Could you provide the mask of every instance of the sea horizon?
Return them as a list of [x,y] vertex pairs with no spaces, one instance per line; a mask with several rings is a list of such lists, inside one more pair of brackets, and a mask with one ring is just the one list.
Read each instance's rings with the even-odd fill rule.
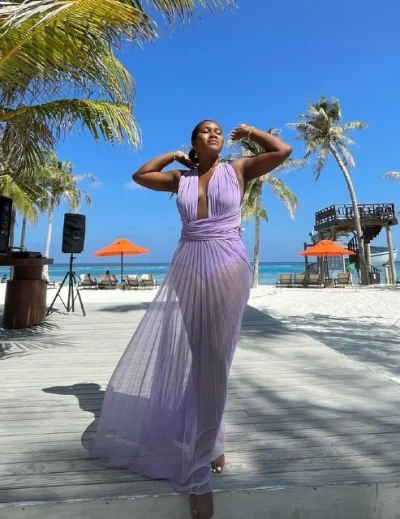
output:
[[[274,285],[281,274],[294,274],[304,272],[304,261],[298,261],[266,262],[264,261],[259,263],[259,284],[264,285]],[[73,264],[73,269],[77,276],[90,273],[91,277],[99,279],[108,270],[120,280],[121,273],[120,262],[111,261],[95,262],[77,262]],[[146,274],[152,274],[158,283],[162,283],[170,266],[170,262],[144,262],[136,263],[124,262],[124,266],[123,275],[135,274],[139,276]],[[49,276],[52,281],[61,282],[69,268],[69,263],[61,262],[49,266]],[[396,262],[397,272],[400,272],[400,262]],[[333,276],[338,274],[335,272],[331,272]],[[383,268],[380,269],[383,277]]]

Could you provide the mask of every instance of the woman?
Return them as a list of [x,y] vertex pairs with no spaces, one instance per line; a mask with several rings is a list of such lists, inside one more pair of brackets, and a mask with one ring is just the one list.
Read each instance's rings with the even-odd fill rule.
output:
[[[248,183],[280,165],[291,154],[291,147],[269,134],[242,124],[231,133],[232,140],[250,139],[258,143],[266,152],[256,157],[242,158],[229,165],[220,162],[219,156],[224,144],[223,131],[217,122],[206,120],[197,125],[192,134],[192,149],[188,156],[179,151],[168,153],[147,162],[132,176],[135,182],[150,189],[177,193],[177,204],[183,224],[181,238],[166,279],[144,317],[113,374],[106,393],[96,439],[95,452],[104,465],[124,467],[152,478],[167,479],[177,491],[189,493],[191,518],[206,519],[213,517],[213,497],[210,482],[211,472],[222,472],[224,465],[224,432],[223,415],[226,398],[228,376],[250,287],[250,265],[240,236],[241,202]],[[190,169],[161,172],[175,161]]]

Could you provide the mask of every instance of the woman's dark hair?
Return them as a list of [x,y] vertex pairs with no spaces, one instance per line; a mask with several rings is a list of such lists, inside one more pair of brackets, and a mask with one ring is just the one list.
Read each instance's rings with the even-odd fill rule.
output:
[[199,164],[198,159],[196,151],[194,148],[191,148],[191,149],[188,154],[188,156],[190,160],[193,164]]
[[[195,140],[199,132],[202,125],[207,122],[212,122],[219,125],[220,124],[215,121],[210,119],[206,119],[197,124],[193,130],[191,136],[191,143],[193,147],[193,145]],[[194,164],[198,164],[198,158],[195,149],[192,147],[188,154],[189,158]]]

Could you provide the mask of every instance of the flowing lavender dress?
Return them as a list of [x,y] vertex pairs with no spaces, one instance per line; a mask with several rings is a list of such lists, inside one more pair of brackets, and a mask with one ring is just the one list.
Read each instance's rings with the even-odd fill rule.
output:
[[225,441],[223,414],[226,401],[228,376],[238,338],[243,314],[250,290],[250,265],[239,232],[241,217],[241,197],[237,178],[232,166],[221,163],[215,170],[208,187],[208,218],[197,220],[198,193],[198,173],[194,171],[184,173],[180,180],[177,202],[183,225],[181,238],[166,278],[138,327],[110,380],[105,396],[95,442],[94,454],[104,466],[123,467],[154,479],[167,479],[177,491],[199,494],[211,491],[211,461],[224,453]]

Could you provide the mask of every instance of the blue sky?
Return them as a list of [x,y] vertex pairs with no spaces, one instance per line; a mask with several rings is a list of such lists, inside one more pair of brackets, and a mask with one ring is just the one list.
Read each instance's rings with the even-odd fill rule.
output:
[[[297,114],[305,111],[308,100],[315,100],[320,94],[340,98],[344,121],[363,120],[369,124],[369,129],[352,134],[359,146],[353,150],[357,168],[352,173],[359,203],[394,202],[400,210],[400,184],[382,180],[383,172],[400,168],[399,135],[400,104],[398,94],[400,47],[398,43],[398,24],[400,5],[393,0],[378,4],[359,0],[330,2],[289,0],[285,3],[262,0],[239,0],[239,10],[225,14],[202,13],[202,17],[170,33],[166,27],[161,38],[141,49],[126,44],[120,57],[135,79],[137,92],[134,113],[143,135],[142,148],[137,151],[126,146],[114,148],[103,142],[97,143],[88,135],[71,134],[58,148],[59,158],[73,161],[76,174],[88,172],[95,174],[99,180],[94,186],[81,184],[93,197],[93,208],[82,207],[80,211],[87,215],[87,234],[85,250],[76,261],[96,261],[92,253],[121,236],[151,250],[151,256],[138,258],[138,261],[166,262],[170,260],[179,238],[180,222],[174,201],[166,194],[134,188],[130,180],[132,172],[153,156],[178,149],[189,143],[191,130],[198,121],[208,118],[219,120],[226,134],[240,122],[263,128],[273,126],[283,128],[282,137],[294,146],[293,157],[302,157],[303,148],[285,124],[296,120]],[[337,165],[331,160],[317,183],[310,168],[287,174],[285,180],[301,201],[295,221],[290,220],[285,210],[266,188],[263,201],[270,215],[270,223],[262,225],[261,261],[296,261],[303,242],[314,225],[314,212],[329,205],[349,202],[348,191]],[[55,216],[51,255],[59,262],[68,260],[61,252],[61,233],[65,207],[61,207]],[[44,250],[47,220],[43,217],[37,227],[28,229],[27,244],[33,250]],[[252,256],[253,224],[246,223],[244,237],[248,251]],[[393,231],[395,245],[400,246],[400,230],[397,226]],[[383,231],[375,243],[384,243]]]

